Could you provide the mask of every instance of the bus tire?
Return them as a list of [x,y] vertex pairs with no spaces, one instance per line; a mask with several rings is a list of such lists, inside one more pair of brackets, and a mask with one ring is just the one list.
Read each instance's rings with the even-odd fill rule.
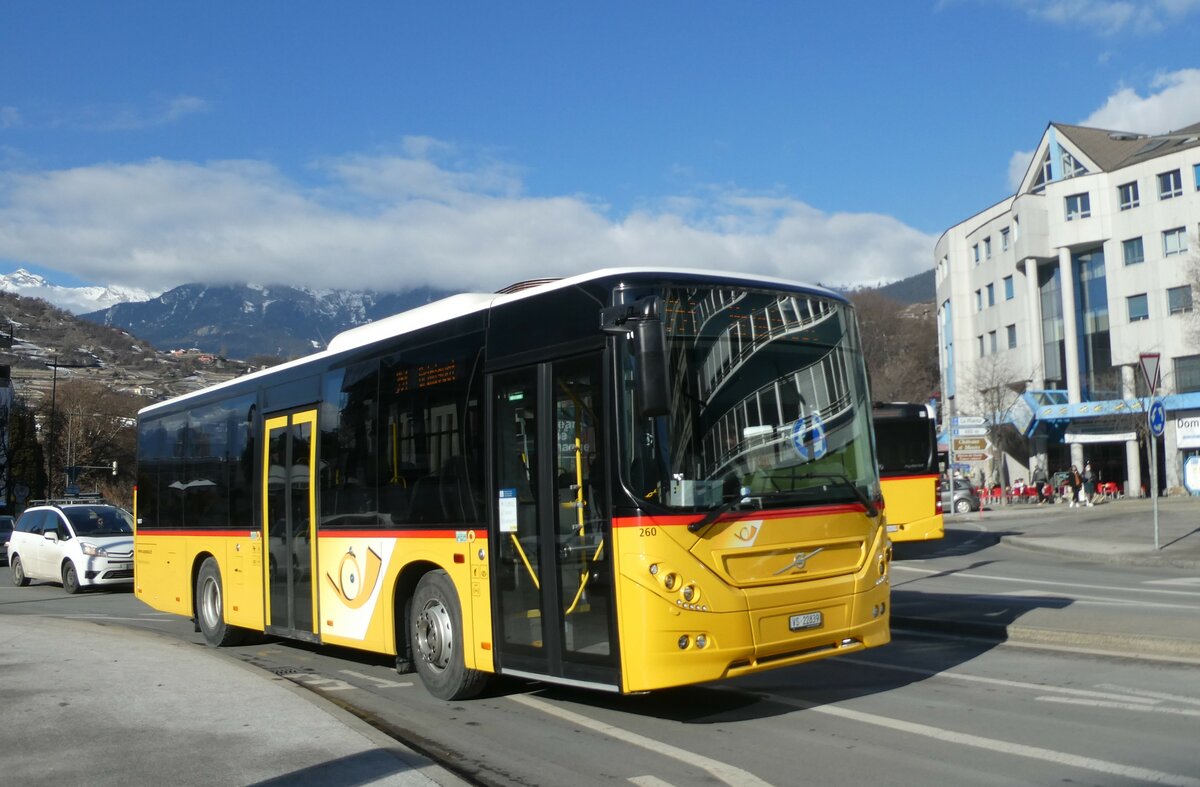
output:
[[209,557],[203,563],[197,575],[195,591],[195,606],[196,622],[208,645],[215,647],[222,647],[236,645],[242,640],[242,631],[226,623],[223,614],[223,588],[219,567],[215,558]]
[[462,615],[455,587],[445,571],[433,570],[422,576],[414,591],[409,631],[412,656],[416,669],[429,693],[442,700],[458,700],[472,698],[481,693],[486,686],[488,674],[465,667]]
[[12,555],[10,559],[10,570],[12,585],[19,587],[29,586],[30,581],[29,577],[24,573],[23,566],[21,559],[18,555]]

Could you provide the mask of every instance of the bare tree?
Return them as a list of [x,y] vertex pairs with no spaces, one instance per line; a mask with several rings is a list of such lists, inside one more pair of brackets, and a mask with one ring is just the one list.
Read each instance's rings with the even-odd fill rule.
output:
[[1013,456],[1023,463],[1029,463],[1029,446],[1023,435],[1011,423],[1014,409],[1033,376],[1032,372],[1018,371],[1009,357],[994,352],[975,361],[967,378],[967,388],[962,391],[960,411],[984,417],[988,439],[992,447],[988,461],[987,477],[989,481],[1006,484],[1008,480],[1005,476],[1007,471],[1002,460],[1005,454]]
[[871,290],[851,295],[856,310],[864,357],[869,371],[873,398],[878,401],[926,401],[939,389],[936,320],[933,304],[918,304],[907,306]]

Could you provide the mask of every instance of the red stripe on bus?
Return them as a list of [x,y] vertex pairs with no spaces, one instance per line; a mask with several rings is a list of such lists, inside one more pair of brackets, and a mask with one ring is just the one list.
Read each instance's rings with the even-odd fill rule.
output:
[[482,525],[475,528],[467,528],[456,530],[437,530],[389,529],[385,530],[359,529],[350,530],[332,529],[320,530],[318,534],[318,538],[457,538],[458,534],[468,531],[473,531],[478,539],[487,539],[487,533],[486,526]]
[[[721,516],[717,521],[726,521],[732,519],[759,519],[804,518],[850,513],[865,513],[866,509],[860,504],[839,504],[801,509],[790,509],[767,511],[732,511]],[[641,516],[613,518],[613,527],[631,527],[644,526],[648,520],[660,526],[688,525],[701,520],[704,516],[692,515],[667,515],[659,516],[647,514]]]
[[258,531],[206,529],[200,530],[181,529],[137,528],[137,536],[159,536],[210,537],[225,537],[246,538],[258,533]]

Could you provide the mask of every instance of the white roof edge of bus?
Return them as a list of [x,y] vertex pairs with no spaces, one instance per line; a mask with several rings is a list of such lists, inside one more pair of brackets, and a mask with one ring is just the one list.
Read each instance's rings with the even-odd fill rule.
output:
[[843,297],[825,287],[780,278],[718,270],[662,267],[613,267],[559,279],[510,294],[484,293],[460,293],[341,332],[334,337],[325,350],[153,404],[139,410],[139,415],[218,389],[308,363],[315,360],[423,328],[454,316],[461,316],[494,306],[596,279],[623,274],[706,275],[759,283],[803,288],[822,294]]

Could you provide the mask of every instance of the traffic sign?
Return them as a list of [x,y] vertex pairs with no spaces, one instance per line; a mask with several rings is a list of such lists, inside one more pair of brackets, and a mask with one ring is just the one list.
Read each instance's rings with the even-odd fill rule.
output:
[[979,451],[981,452],[955,452],[955,459],[965,462],[982,462],[987,460],[991,455],[987,452]]
[[988,449],[988,442],[986,438],[980,437],[957,437],[952,439],[952,446],[955,452],[964,451],[979,451]]
[[953,426],[982,426],[986,425],[987,421],[984,417],[976,416],[957,416],[952,419]]
[[1156,437],[1162,436],[1164,432],[1166,420],[1165,408],[1161,400],[1156,400],[1150,405],[1149,416],[1149,423],[1152,434]]
[[1140,353],[1139,357],[1141,369],[1149,391],[1150,396],[1155,395],[1160,381],[1160,353]]
[[955,437],[967,436],[980,437],[986,437],[988,430],[984,427],[958,427],[953,429],[952,434]]

